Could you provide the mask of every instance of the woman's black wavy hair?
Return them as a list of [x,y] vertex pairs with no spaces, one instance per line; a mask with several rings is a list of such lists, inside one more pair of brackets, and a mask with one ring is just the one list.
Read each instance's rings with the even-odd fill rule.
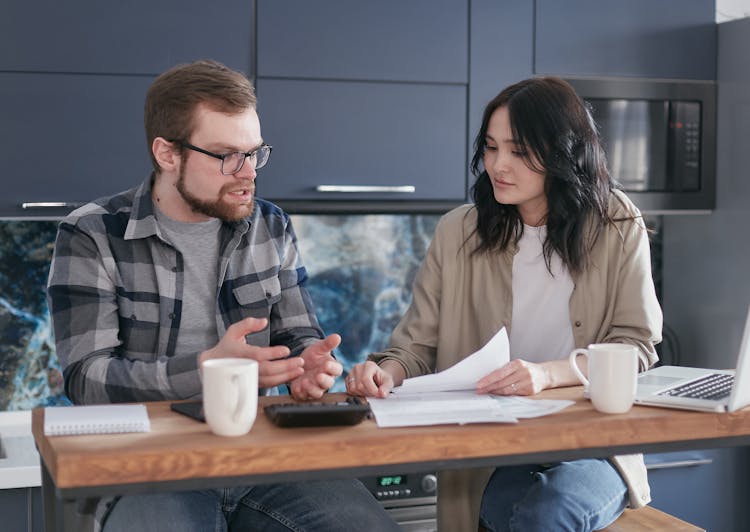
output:
[[[472,196],[478,213],[476,230],[480,241],[474,253],[506,249],[511,242],[517,243],[523,232],[523,224],[516,205],[499,204],[494,197],[492,184],[482,163],[485,152],[488,123],[494,111],[501,107],[507,107],[514,141],[525,147],[525,160],[528,167],[545,174],[545,193],[548,205],[548,212],[546,217],[547,235],[543,248],[548,270],[550,268],[552,252],[557,252],[570,272],[579,272],[585,267],[591,247],[603,225],[610,221],[607,206],[612,189],[617,187],[608,170],[605,153],[600,143],[599,135],[588,106],[568,83],[556,76],[528,79],[507,87],[488,104],[484,111],[481,127],[474,143],[474,153],[471,163],[471,171],[477,178],[472,188]],[[594,231],[588,234],[588,227]]]

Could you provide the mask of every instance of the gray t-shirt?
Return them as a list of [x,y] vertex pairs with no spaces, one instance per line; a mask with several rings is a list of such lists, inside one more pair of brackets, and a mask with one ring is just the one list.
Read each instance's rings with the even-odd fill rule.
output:
[[185,277],[182,312],[175,353],[194,353],[203,351],[214,346],[219,340],[215,318],[215,310],[217,296],[220,232],[222,221],[216,218],[205,222],[190,223],[173,220],[157,209],[156,218],[165,238],[183,255]]

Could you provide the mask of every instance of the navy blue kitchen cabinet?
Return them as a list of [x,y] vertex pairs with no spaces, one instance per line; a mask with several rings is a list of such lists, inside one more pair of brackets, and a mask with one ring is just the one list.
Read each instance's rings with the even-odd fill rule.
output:
[[148,176],[151,167],[143,127],[143,104],[146,91],[155,76],[178,63],[211,57],[252,76],[254,34],[253,3],[245,0],[224,0],[216,5],[194,0],[148,2],[144,0],[116,3],[86,0],[70,3],[47,0],[5,2],[0,22],[0,164],[4,171],[4,193],[0,201],[0,216],[50,218],[62,216],[77,204],[134,186]]
[[[487,104],[503,89],[509,85],[533,75],[534,3],[527,0],[472,0],[470,18],[471,29],[470,44],[469,108],[467,145],[468,155],[467,166],[473,156],[475,138],[481,126],[482,113]],[[468,188],[474,184],[473,176],[469,175]],[[467,199],[471,193],[467,190]]]
[[468,0],[462,0],[314,0],[258,0],[257,73],[259,77],[269,77],[452,83],[466,84],[468,75]]
[[649,472],[649,481],[652,499],[650,505],[710,531],[732,531],[747,530],[746,501],[747,449],[741,448],[715,449],[684,452],[661,453],[646,455],[645,459]]
[[124,74],[157,74],[177,63],[203,58],[217,59],[236,69],[250,73],[253,23],[252,2],[244,0],[224,0],[215,4],[197,0],[169,0],[163,1],[133,0],[126,2],[102,2],[98,0],[78,0],[74,2],[60,2],[56,0],[12,0],[3,4],[3,12],[0,18],[0,71]]
[[[673,77],[713,79],[715,75],[714,2],[710,0],[565,1],[545,0],[312,0],[225,0],[215,5],[195,0],[154,2],[137,1],[105,7],[95,0],[64,4],[50,0],[9,2],[0,20],[1,141],[0,160],[8,177],[0,216],[54,217],[69,209],[21,209],[20,203],[75,203],[126,188],[141,179],[149,167],[140,119],[143,94],[154,76],[176,63],[211,57],[256,78],[264,135],[276,147],[270,165],[262,171],[258,192],[295,211],[344,210],[355,204],[372,212],[392,211],[443,210],[466,201],[473,180],[467,170],[484,105],[505,86],[536,73]],[[320,185],[374,187],[373,192],[319,192]]]
[[2,518],[2,530],[17,532],[44,532],[44,526],[41,490],[38,486],[25,488],[4,489],[0,490],[0,514]]
[[535,73],[589,76],[619,76],[715,80],[716,76],[716,41],[715,2],[710,0],[565,0],[536,0],[535,59]]
[[296,212],[324,209],[346,211],[390,209],[413,210],[426,207],[444,210],[465,201],[467,181],[467,93],[469,70],[469,2],[465,0],[387,0],[379,2],[340,0],[260,0],[257,12],[257,83],[260,114],[264,139],[275,147],[271,161],[258,178],[258,194]]
[[450,84],[411,84],[278,79],[258,78],[257,84],[263,139],[274,147],[271,163],[260,171],[256,184],[259,196],[273,200],[322,200],[315,208],[326,208],[325,201],[343,202],[345,207],[352,209],[362,200],[388,200],[398,202],[416,200],[453,200],[458,203],[464,199],[466,179],[466,86]]
[[[4,169],[4,192],[0,198],[0,216],[59,217],[76,205],[138,184],[149,175],[150,165],[143,127],[143,101],[152,77],[0,72],[0,167]],[[38,203],[69,203],[69,207],[58,208],[38,205]]]

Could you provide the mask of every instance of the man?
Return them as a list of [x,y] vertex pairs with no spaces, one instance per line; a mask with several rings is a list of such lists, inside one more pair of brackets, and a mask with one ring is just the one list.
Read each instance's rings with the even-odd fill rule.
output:
[[[87,204],[66,217],[59,226],[48,286],[48,296],[67,396],[76,404],[185,399],[201,396],[200,362],[211,358],[244,357],[258,360],[260,393],[274,394],[278,385],[287,385],[295,399],[320,399],[343,369],[330,353],[341,341],[336,333],[323,339],[305,283],[306,277],[289,217],[277,206],[254,197],[256,171],[266,164],[272,151],[261,136],[253,88],[245,76],[211,60],[174,67],[157,78],[148,91],[145,107],[145,126],[154,172],[143,184],[128,191]],[[398,530],[382,508],[358,481],[348,480],[130,496],[98,503],[95,523],[106,531],[131,530],[359,530]]]

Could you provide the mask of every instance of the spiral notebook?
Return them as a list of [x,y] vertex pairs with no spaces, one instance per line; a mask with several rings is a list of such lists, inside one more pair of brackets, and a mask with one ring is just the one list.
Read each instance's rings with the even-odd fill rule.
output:
[[72,406],[68,407],[45,407],[44,428],[45,435],[69,435],[138,432],[150,432],[150,422],[145,405],[141,404],[119,404],[111,405]]

